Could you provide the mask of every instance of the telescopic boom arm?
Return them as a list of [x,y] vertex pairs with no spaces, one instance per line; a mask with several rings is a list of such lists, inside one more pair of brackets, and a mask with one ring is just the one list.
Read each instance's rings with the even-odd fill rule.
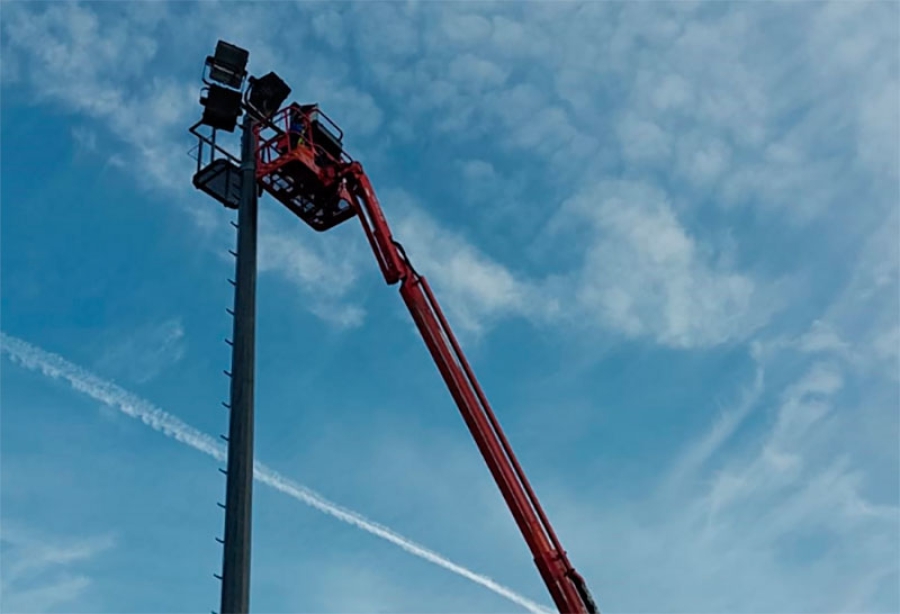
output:
[[255,130],[257,145],[257,182],[260,189],[268,192],[317,231],[325,231],[358,215],[386,282],[390,285],[400,282],[400,293],[532,553],[537,568],[561,614],[600,614],[583,579],[573,568],[508,442],[426,279],[416,272],[402,247],[393,237],[368,177],[359,162],[352,160],[343,148],[341,130],[315,105],[300,105],[293,103],[272,117],[260,121]]
[[582,577],[575,571],[548,520],[507,439],[425,278],[416,272],[401,246],[393,237],[370,182],[360,164],[354,161],[344,166],[340,172],[343,176],[342,199],[349,203],[358,215],[385,279],[391,285],[400,282],[400,293],[464,419],[534,557],[535,563],[560,613],[565,614],[600,614]]

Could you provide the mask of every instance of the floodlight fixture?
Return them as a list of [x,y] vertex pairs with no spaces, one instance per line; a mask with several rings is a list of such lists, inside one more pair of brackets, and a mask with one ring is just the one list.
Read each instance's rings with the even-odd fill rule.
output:
[[209,85],[205,98],[201,96],[200,103],[205,106],[201,122],[215,129],[231,132],[235,130],[237,119],[242,113],[242,96],[240,91],[229,89],[216,85]]
[[219,39],[216,47],[215,54],[206,58],[206,65],[209,70],[208,76],[211,80],[231,88],[240,89],[247,74],[246,67],[249,56],[248,51]]
[[271,117],[280,107],[291,92],[291,88],[274,72],[271,72],[259,78],[250,77],[247,101],[250,106],[266,118]]

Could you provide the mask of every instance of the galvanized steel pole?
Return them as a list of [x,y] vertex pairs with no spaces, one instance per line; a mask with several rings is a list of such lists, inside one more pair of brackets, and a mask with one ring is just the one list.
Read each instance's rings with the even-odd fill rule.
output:
[[256,184],[253,121],[249,114],[245,114],[243,122],[241,165],[241,196],[238,213],[233,339],[231,378],[224,544],[221,602],[220,614],[246,614],[249,610],[252,506],[254,409],[255,341],[255,303],[257,264],[258,193]]

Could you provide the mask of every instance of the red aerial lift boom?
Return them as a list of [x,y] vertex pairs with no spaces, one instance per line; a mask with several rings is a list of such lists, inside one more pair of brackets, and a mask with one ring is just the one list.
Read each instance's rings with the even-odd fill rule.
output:
[[317,231],[323,231],[358,215],[387,284],[400,283],[400,293],[426,344],[534,557],[535,563],[560,613],[565,614],[599,613],[583,579],[572,566],[523,471],[425,278],[416,272],[400,244],[393,237],[371,184],[360,163],[351,159],[343,149],[343,133],[317,106],[291,104],[255,127],[258,184]]

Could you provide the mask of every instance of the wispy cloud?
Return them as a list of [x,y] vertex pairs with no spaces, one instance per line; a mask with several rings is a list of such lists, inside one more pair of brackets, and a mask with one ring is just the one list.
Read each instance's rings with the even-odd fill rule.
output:
[[690,235],[664,193],[650,184],[634,181],[608,181],[584,190],[565,202],[549,222],[547,236],[574,245],[586,245],[579,266],[541,278],[516,273],[474,247],[462,235],[444,227],[415,204],[410,195],[394,189],[386,194],[397,213],[396,235],[405,245],[420,272],[433,278],[441,300],[446,300],[453,322],[469,332],[479,332],[498,317],[516,315],[542,325],[562,325],[584,332],[608,331],[627,337],[652,339],[660,344],[678,348],[710,347],[727,342],[745,340],[767,323],[786,301],[780,294],[782,283],[762,283],[730,266],[726,254]]
[[348,295],[358,280],[358,272],[363,266],[366,254],[359,249],[362,242],[355,243],[345,240],[342,246],[340,240],[313,243],[299,239],[299,235],[307,229],[297,222],[285,228],[279,225],[279,216],[265,213],[261,218],[261,226],[259,246],[259,271],[264,272],[276,272],[304,292],[304,303],[309,310],[323,320],[342,328],[352,328],[361,324],[365,317],[365,311],[360,305],[348,300]]
[[110,330],[106,335],[109,340],[96,364],[98,369],[123,376],[139,384],[149,382],[166,369],[175,365],[182,359],[185,353],[184,329],[180,318],[171,318],[164,321],[143,325],[131,330]]
[[685,488],[684,479],[691,477],[695,477],[707,461],[716,454],[735,433],[757,404],[763,391],[764,373],[762,366],[758,364],[754,381],[747,388],[742,391],[741,396],[736,405],[723,412],[715,423],[703,437],[685,450],[669,472],[668,479],[668,489]]
[[116,540],[112,534],[82,539],[63,538],[40,535],[30,528],[4,517],[0,539],[3,553],[0,577],[0,605],[5,612],[50,612],[62,607],[71,607],[90,587],[92,578],[78,571],[78,565],[91,560],[115,546]]
[[[671,472],[660,475],[659,487],[639,495],[597,506],[601,491],[589,487],[585,493],[555,493],[558,529],[581,538],[569,548],[588,575],[604,579],[605,598],[618,609],[630,611],[755,612],[896,612],[900,574],[900,510],[890,484],[878,482],[860,449],[849,448],[841,433],[852,428],[859,411],[843,394],[846,376],[828,362],[815,362],[786,382],[761,388],[761,371],[757,370],[732,409],[724,413],[705,433],[689,440]],[[785,368],[786,353],[762,363],[774,374]],[[892,423],[881,406],[882,429]],[[859,402],[863,406],[880,398],[866,395]],[[594,544],[603,544],[603,556],[594,553]]]
[[[119,410],[129,416],[140,420],[153,429],[220,461],[227,459],[227,450],[212,438],[148,402],[64,359],[4,333],[0,333],[0,349],[25,368],[39,371],[50,378],[67,380],[73,388]],[[371,520],[354,511],[342,507],[328,500],[319,494],[283,476],[259,462],[254,461],[254,477],[259,481],[331,516],[394,544],[412,554],[482,586],[536,614],[545,613],[547,609],[489,578],[471,571]]]
[[392,214],[387,216],[395,228],[395,236],[404,246],[418,271],[431,279],[453,323],[468,333],[480,334],[491,322],[501,316],[515,314],[539,321],[549,317],[558,309],[558,303],[553,297],[541,292],[541,288],[532,280],[524,279],[476,248],[461,234],[444,227],[421,209],[407,192],[400,190],[390,190],[385,193],[386,200],[391,203]]
[[643,182],[603,182],[564,203],[555,227],[569,227],[589,243],[582,270],[574,276],[575,302],[583,316],[602,326],[630,336],[650,336],[662,344],[682,348],[715,345],[728,341],[744,339],[768,321],[778,304],[774,290],[763,287],[751,277],[728,266],[716,266],[717,254],[709,255],[710,247],[700,244],[686,229],[663,192]]
[[80,151],[86,153],[96,153],[98,148],[97,135],[93,129],[83,126],[76,126],[71,130],[71,134]]
[[[431,278],[456,327],[477,335],[507,317],[523,318],[584,341],[595,363],[600,341],[638,341],[651,369],[673,357],[653,346],[677,348],[685,363],[721,356],[688,350],[763,348],[745,385],[675,460],[668,497],[628,505],[622,519],[595,504],[611,494],[596,492],[572,505],[574,549],[620,553],[614,564],[594,563],[612,601],[636,611],[680,610],[897,610],[896,492],[898,379],[900,375],[897,186],[900,117],[897,3],[839,2],[810,3],[278,3],[234,5],[226,15],[211,3],[11,4],[4,6],[3,84],[84,122],[117,140],[110,157],[191,207],[183,127],[196,117],[196,63],[213,43],[201,26],[251,49],[253,66],[275,69],[303,96],[317,98],[347,130],[348,140],[372,173],[389,217],[422,273]],[[355,224],[345,226],[358,243],[330,233],[323,239],[264,211],[260,265],[300,289],[304,309],[344,327],[356,326],[365,316],[359,280],[378,277]],[[394,184],[407,189],[409,210],[387,189]],[[218,229],[226,219],[206,203],[200,206]],[[271,23],[291,23],[295,26],[273,33]],[[293,54],[278,51],[289,40]]]
[[[200,21],[173,18],[171,4],[157,3],[151,7],[123,5],[122,13],[114,16],[84,4],[72,3],[65,5],[51,5],[35,13],[29,8],[11,6],[4,10],[4,58],[29,68],[5,75],[8,81],[27,85],[40,101],[93,120],[113,136],[116,146],[106,163],[137,171],[133,175],[143,188],[170,197],[183,208],[204,238],[215,232],[230,236],[225,213],[215,208],[191,187],[192,164],[184,154],[191,145],[185,130],[197,117],[199,86],[193,66],[189,71],[193,78],[182,78],[183,69],[145,79],[154,66],[172,51],[159,40],[157,27],[164,22],[181,29],[180,42],[200,40],[190,24],[222,21],[221,26],[239,42],[254,38],[254,62],[277,63],[279,54],[269,50],[266,33],[272,21],[259,15],[257,6],[250,7],[224,21],[219,13],[197,6],[204,15]],[[282,220],[264,210],[261,215],[260,244],[261,271],[277,273],[311,299],[305,306],[317,316],[342,328],[358,325],[365,312],[347,295],[355,277],[347,271],[354,255],[319,242],[303,242],[300,233],[307,230],[296,223],[294,232],[284,232]],[[330,92],[339,108],[358,109],[363,120],[358,128],[371,130],[378,126],[371,102],[323,66],[301,73],[319,89]],[[81,142],[87,130],[82,129],[73,136]]]
[[[300,91],[313,92],[372,157],[395,137],[412,145],[421,131],[438,132],[455,154],[435,154],[435,163],[458,169],[454,189],[467,177],[490,177],[492,199],[516,202],[468,209],[476,221],[535,228],[563,203],[587,198],[590,210],[619,195],[622,185],[642,186],[659,197],[622,200],[623,211],[606,209],[598,230],[578,238],[539,233],[545,255],[576,251],[575,268],[561,269],[548,259],[561,283],[551,286],[499,258],[484,258],[469,236],[435,218],[410,217],[400,241],[427,241],[421,268],[444,287],[461,327],[475,331],[502,317],[552,313],[551,322],[593,322],[603,329],[679,347],[706,347],[743,338],[768,323],[784,304],[800,299],[759,271],[723,265],[707,247],[725,239],[742,222],[732,214],[751,210],[768,224],[807,224],[826,215],[850,216],[841,201],[865,192],[877,217],[883,209],[884,189],[896,182],[897,81],[895,7],[886,3],[719,5],[705,12],[690,4],[484,5],[477,3],[397,6],[366,3],[326,9],[316,4],[247,5],[227,20],[205,5],[192,6],[196,18],[186,19],[166,3],[111,14],[82,4],[51,5],[40,11],[16,7],[6,10],[4,58],[22,69],[10,73],[44,99],[105,123],[153,185],[182,195],[199,223],[209,225],[212,214],[207,206],[193,207],[183,155],[183,124],[197,115],[196,89],[185,64],[149,84],[138,77],[174,52],[159,42],[171,33],[202,57],[196,23],[207,23],[253,50],[254,62],[277,69]],[[266,233],[264,265],[303,290],[310,311],[343,327],[358,324],[365,315],[351,270],[357,257],[283,232]],[[303,69],[281,57],[269,24],[302,14],[310,38],[325,46],[304,48]],[[660,262],[654,240],[623,229],[625,224],[662,232],[670,249],[677,234],[685,251]],[[545,298],[578,286],[577,312],[559,310]],[[703,224],[708,241],[692,235],[692,223],[704,206],[727,212]],[[343,274],[323,300],[318,276]],[[486,158],[523,170],[514,175],[484,165]],[[357,71],[346,58],[355,53],[367,58]],[[738,241],[737,256],[746,255],[747,242]],[[779,247],[790,249],[796,241],[782,238]],[[611,284],[613,289],[599,297],[597,287]],[[381,24],[377,38],[369,34],[372,23]],[[337,59],[320,49],[342,49]],[[618,188],[607,179],[625,176]]]

